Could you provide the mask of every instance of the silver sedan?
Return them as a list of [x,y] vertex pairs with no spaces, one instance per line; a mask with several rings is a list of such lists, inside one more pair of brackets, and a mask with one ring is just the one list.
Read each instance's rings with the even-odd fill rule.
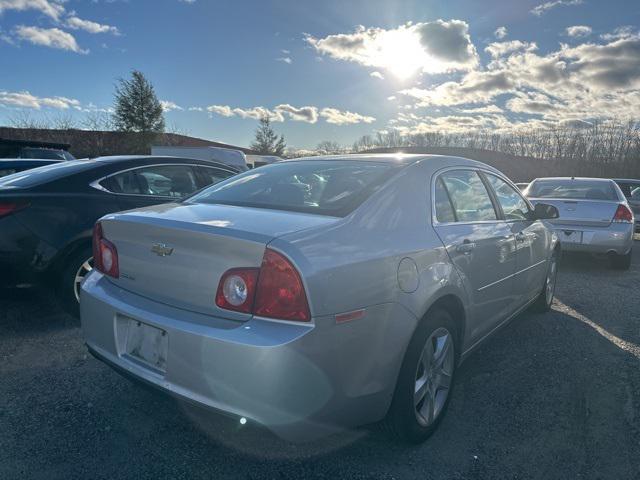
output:
[[616,182],[609,179],[565,177],[535,179],[524,192],[532,203],[542,202],[556,206],[560,216],[551,222],[562,244],[563,250],[603,254],[607,254],[613,267],[619,269],[629,269],[631,263],[634,229],[634,213]]
[[457,157],[368,155],[314,158],[276,163],[232,177],[184,201],[105,216],[94,227],[95,270],[83,282],[81,297],[82,330],[90,352],[119,371],[183,399],[235,417],[241,424],[255,422],[292,441],[310,439],[349,427],[385,420],[400,438],[413,442],[423,441],[435,430],[448,405],[458,364],[497,329],[529,306],[543,312],[550,308],[555,288],[559,242],[545,220],[557,216],[556,208],[539,204],[535,209],[499,171],[481,163]]

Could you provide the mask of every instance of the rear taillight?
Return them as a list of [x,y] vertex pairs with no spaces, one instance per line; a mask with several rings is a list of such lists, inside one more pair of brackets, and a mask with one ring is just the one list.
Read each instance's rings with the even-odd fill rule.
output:
[[98,222],[94,225],[93,236],[93,248],[94,268],[103,273],[114,278],[119,278],[119,269],[118,254],[115,245],[106,239],[103,234],[102,224]]
[[304,287],[300,275],[290,261],[279,252],[266,248],[260,268],[239,268],[228,270],[221,278],[216,295],[216,305],[221,308],[248,313],[264,317],[285,320],[306,322],[310,320],[310,312]]
[[25,202],[2,202],[0,205],[0,218],[9,215],[26,208],[30,205]]
[[612,221],[616,223],[633,223],[633,214],[631,210],[624,204],[620,204],[617,208]]
[[256,288],[256,283],[259,271],[257,268],[240,268],[228,270],[221,278],[216,295],[216,305],[221,308],[247,313],[251,313],[254,303]]

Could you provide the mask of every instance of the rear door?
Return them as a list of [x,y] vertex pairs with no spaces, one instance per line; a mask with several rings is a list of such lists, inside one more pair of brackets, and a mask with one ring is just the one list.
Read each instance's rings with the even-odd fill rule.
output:
[[494,203],[484,181],[478,171],[470,169],[450,169],[438,174],[433,184],[434,227],[446,248],[464,283],[473,304],[473,318],[471,318],[471,342],[475,341],[488,333],[515,310],[514,291],[513,282],[509,281],[515,273],[516,267],[515,242],[510,225],[500,218],[499,210]]
[[515,295],[519,298],[518,303],[523,304],[534,298],[540,293],[546,273],[546,263],[548,255],[548,230],[541,221],[532,219],[532,212],[528,203],[522,196],[519,191],[502,178],[494,174],[484,173],[485,177],[492,188],[505,220],[515,238],[516,258],[516,272],[514,280]]

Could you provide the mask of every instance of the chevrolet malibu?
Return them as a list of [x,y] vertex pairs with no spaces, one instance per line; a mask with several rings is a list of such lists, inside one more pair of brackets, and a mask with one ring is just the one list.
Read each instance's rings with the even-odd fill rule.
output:
[[557,217],[557,208],[540,203],[534,209],[515,186],[498,171],[479,162],[456,157],[367,155],[314,158],[281,162],[235,176],[182,201],[104,216],[94,228],[95,269],[81,285],[81,314],[83,333],[91,353],[117,370],[180,398],[248,422],[261,424],[288,441],[301,441],[382,419],[399,438],[420,443],[434,431],[448,406],[458,363],[500,327],[528,307],[544,312],[550,308],[555,289],[559,243],[544,219]]

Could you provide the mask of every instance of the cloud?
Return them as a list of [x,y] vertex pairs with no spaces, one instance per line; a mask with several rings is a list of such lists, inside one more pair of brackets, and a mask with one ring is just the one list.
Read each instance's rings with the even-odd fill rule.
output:
[[575,26],[571,26],[566,28],[566,35],[572,37],[584,37],[590,35],[592,32],[592,28],[588,26],[580,25]]
[[208,107],[207,106],[207,111],[213,114],[214,113],[226,117],[238,116],[238,117],[246,119],[248,118],[258,120],[264,117],[268,118],[274,122],[284,122],[284,116],[279,112],[270,110],[261,106],[254,107],[246,109],[242,108],[235,108],[225,105],[213,105]]
[[178,105],[174,102],[165,100],[161,100],[160,103],[162,107],[163,111],[167,112],[175,110],[181,111],[185,109]]
[[384,78],[383,74],[378,71],[374,71],[370,73],[370,75],[371,77],[376,78],[383,80]]
[[517,40],[501,42],[494,42],[489,44],[484,50],[492,56],[492,57],[497,58],[516,51],[533,51],[538,49],[537,44],[533,42],[524,42]]
[[276,58],[276,62],[277,61],[285,63],[290,64],[294,61],[289,57],[278,57],[280,58]]
[[559,6],[570,6],[581,5],[583,2],[583,0],[553,0],[537,5],[529,12],[537,16],[541,16],[550,10],[555,8]]
[[507,28],[503,26],[499,27],[494,31],[494,36],[498,39],[502,39],[506,37],[508,33]]
[[317,122],[318,118],[318,111],[317,107],[311,106],[306,106],[297,108],[288,104],[279,104],[274,109],[277,113],[285,114],[292,120],[296,121],[300,121],[313,124]]
[[0,15],[5,11],[12,10],[17,11],[36,10],[57,22],[65,11],[63,4],[62,6],[63,1],[37,0],[0,0]]
[[15,28],[15,35],[21,40],[37,45],[70,51],[77,53],[85,54],[90,51],[81,49],[72,35],[57,28],[43,28],[21,25]]
[[38,97],[27,91],[15,92],[11,92],[0,90],[0,105],[23,108],[30,108],[39,110],[44,107],[47,107],[64,110],[71,108],[79,109],[81,105],[78,100],[60,96],[52,97]]
[[110,33],[114,35],[120,35],[120,31],[116,27],[95,22],[88,20],[81,19],[74,15],[72,15],[66,19],[66,27],[76,30],[83,30],[87,32],[95,34],[100,33]]
[[[404,131],[410,131],[419,125],[418,131],[425,131],[439,127],[459,130],[464,125],[497,129],[542,127],[576,121],[589,121],[597,119],[635,119],[640,108],[640,34],[630,29],[619,29],[604,43],[588,42],[573,46],[561,45],[558,50],[540,54],[533,43],[517,41],[492,43],[486,49],[493,57],[485,69],[469,72],[460,77],[433,84],[401,90],[401,114],[392,125],[397,129],[403,127]],[[422,108],[428,108],[431,114],[450,118],[433,122],[419,116]],[[482,123],[456,117],[483,116]],[[502,115],[504,109],[508,112],[508,116]]]
[[375,118],[370,116],[366,116],[348,111],[342,111],[335,108],[323,108],[320,113],[320,116],[324,118],[327,123],[338,125],[342,125],[362,123],[371,123],[375,121]]
[[353,62],[363,65],[387,70],[400,77],[407,77],[417,72],[438,73],[473,69],[478,63],[478,55],[468,33],[468,24],[462,20],[437,21],[402,25],[394,29],[368,28],[360,26],[352,33],[333,34],[323,38],[316,38],[307,34],[306,41],[320,54],[329,56],[335,59]]
[[209,113],[219,115],[225,117],[232,117],[236,116],[241,118],[258,119],[267,116],[271,121],[278,122],[282,122],[286,119],[293,121],[303,122],[311,124],[315,124],[321,116],[327,123],[338,125],[344,125],[362,123],[372,123],[376,118],[360,114],[329,107],[321,109],[315,106],[310,106],[296,107],[289,104],[280,104],[271,109],[261,106],[249,108],[243,108],[233,107],[226,105],[212,105],[206,108]]

